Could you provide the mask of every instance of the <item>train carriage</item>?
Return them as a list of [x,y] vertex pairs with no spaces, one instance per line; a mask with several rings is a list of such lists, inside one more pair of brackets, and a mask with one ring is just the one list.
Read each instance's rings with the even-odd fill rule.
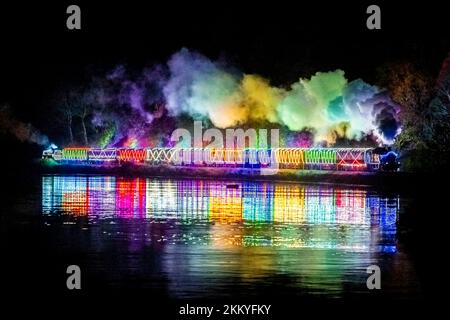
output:
[[97,165],[115,163],[140,163],[155,166],[159,165],[242,168],[249,169],[259,169],[267,167],[283,169],[335,170],[356,171],[372,171],[383,170],[396,171],[399,166],[396,153],[385,148],[284,148],[268,149],[256,148],[236,149],[214,148],[143,148],[139,149],[123,148],[92,148],[78,147],[80,148],[48,149],[43,151],[42,159],[52,159],[59,163],[66,164],[93,164]]

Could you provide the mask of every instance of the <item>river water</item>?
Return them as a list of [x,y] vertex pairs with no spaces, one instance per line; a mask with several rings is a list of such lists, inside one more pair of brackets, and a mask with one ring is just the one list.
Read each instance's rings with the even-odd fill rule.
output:
[[[79,265],[83,273],[83,288],[87,290],[146,289],[152,294],[170,298],[215,298],[272,296],[342,298],[368,296],[376,294],[387,298],[416,299],[422,294],[414,263],[408,248],[399,239],[399,219],[404,213],[406,200],[394,193],[385,194],[363,187],[331,185],[309,185],[297,183],[190,179],[132,178],[109,176],[67,176],[50,175],[40,177],[36,190],[14,202],[13,209],[22,213],[22,222],[14,227],[29,236],[23,246],[27,248],[27,254],[14,251],[17,259],[29,264],[32,258],[40,260],[38,269],[49,279],[57,272],[58,276],[50,285],[62,290],[65,285],[65,267],[70,264]],[[382,290],[368,290],[366,282],[369,275],[366,270],[369,265],[378,265],[381,271]]]

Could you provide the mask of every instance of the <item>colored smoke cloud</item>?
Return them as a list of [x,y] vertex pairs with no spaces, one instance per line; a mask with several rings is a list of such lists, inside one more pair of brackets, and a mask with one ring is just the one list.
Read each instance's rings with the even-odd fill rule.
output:
[[345,124],[349,138],[360,138],[363,134],[372,133],[385,143],[391,143],[399,129],[398,108],[386,93],[360,79],[349,82],[345,77],[344,71],[318,72],[309,79],[300,79],[287,90],[269,85],[269,81],[257,75],[238,74],[228,71],[224,65],[216,63],[197,53],[183,49],[172,56],[168,63],[170,77],[163,90],[167,103],[167,109],[175,116],[185,113],[197,119],[208,118],[215,127],[223,128],[241,125],[251,121],[267,121],[286,126],[293,131],[312,129],[316,132],[315,141],[330,140],[329,132]]
[[163,90],[166,100],[166,107],[171,115],[177,116],[184,113],[189,115],[196,119],[205,118],[209,118],[215,126],[222,128],[234,126],[239,124],[245,122],[248,116],[247,110],[239,104],[239,77],[227,71],[219,65],[212,62],[199,54],[184,49],[172,56],[168,63],[168,67],[170,72],[170,77]]
[[332,145],[338,136],[350,139],[359,139],[370,134],[378,138],[378,142],[391,143],[400,130],[400,125],[398,117],[399,107],[390,98],[387,92],[360,79],[349,81],[342,70],[318,72],[308,79],[302,78],[285,88],[271,85],[269,80],[254,74],[244,74],[222,62],[215,62],[196,52],[184,48],[172,55],[166,65],[158,65],[133,77],[127,74],[125,67],[121,66],[112,71],[97,88],[98,107],[92,119],[94,124],[99,127],[108,125],[114,127],[114,135],[108,130],[111,143],[134,137],[148,137],[162,129],[153,122],[164,114],[175,119],[188,117],[197,120],[203,120],[218,128],[225,128],[243,126],[264,126],[270,123],[293,132],[304,132],[301,144],[311,141],[315,143],[327,142]]

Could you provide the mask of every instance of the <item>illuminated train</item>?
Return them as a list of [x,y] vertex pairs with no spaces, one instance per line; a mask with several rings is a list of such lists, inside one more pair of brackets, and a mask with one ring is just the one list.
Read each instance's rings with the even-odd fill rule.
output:
[[65,148],[61,150],[52,148],[43,151],[42,159],[54,159],[58,164],[73,165],[92,165],[113,166],[128,163],[154,165],[209,167],[223,167],[257,169],[267,168],[294,169],[327,170],[374,171],[382,170],[387,171],[396,171],[399,166],[396,153],[385,148],[294,148],[259,149],[254,148],[240,149],[194,148],[143,148],[139,149],[123,148],[109,148],[103,149],[83,147],[79,148]]

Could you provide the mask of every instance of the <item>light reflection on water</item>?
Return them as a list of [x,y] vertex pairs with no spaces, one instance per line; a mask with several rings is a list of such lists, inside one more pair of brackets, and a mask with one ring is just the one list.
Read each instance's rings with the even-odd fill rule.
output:
[[[232,290],[244,288],[250,295],[253,288],[267,286],[267,290],[285,280],[282,290],[312,294],[316,293],[340,297],[348,290],[365,291],[365,268],[371,264],[384,264],[394,260],[396,268],[409,267],[398,251],[396,240],[396,225],[400,202],[398,197],[383,197],[368,190],[333,186],[305,185],[291,183],[156,179],[152,178],[125,178],[106,176],[44,176],[42,180],[42,214],[51,217],[73,217],[77,219],[87,219],[90,226],[101,226],[101,231],[93,240],[98,251],[105,250],[105,243],[114,243],[114,248],[123,255],[124,271],[131,268],[142,273],[157,273],[166,277],[169,294],[178,297],[201,297],[207,294],[230,295]],[[148,270],[148,260],[138,255],[149,248],[156,249],[160,265],[158,270]],[[403,292],[408,284],[394,283],[394,287]]]

